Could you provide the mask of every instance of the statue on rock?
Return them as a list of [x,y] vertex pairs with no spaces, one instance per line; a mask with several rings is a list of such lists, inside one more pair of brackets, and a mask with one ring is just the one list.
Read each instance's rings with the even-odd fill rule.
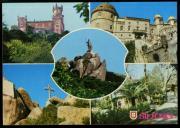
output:
[[[105,59],[102,63],[99,56],[100,55],[93,53],[92,47],[93,48],[92,44],[88,38],[88,41],[86,43],[87,43],[87,47],[88,49],[84,55],[82,56],[76,56],[74,59],[73,65],[73,69],[74,71],[78,71],[79,73],[79,77],[82,78],[85,76],[90,76],[94,77],[98,79],[105,80],[106,72],[106,68]],[[72,66],[72,61],[71,64]]]

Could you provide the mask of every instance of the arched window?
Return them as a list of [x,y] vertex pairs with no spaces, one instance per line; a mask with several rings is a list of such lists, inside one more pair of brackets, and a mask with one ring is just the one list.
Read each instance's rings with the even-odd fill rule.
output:
[[160,60],[159,56],[156,52],[154,55],[153,53],[153,59],[157,62],[161,61]]

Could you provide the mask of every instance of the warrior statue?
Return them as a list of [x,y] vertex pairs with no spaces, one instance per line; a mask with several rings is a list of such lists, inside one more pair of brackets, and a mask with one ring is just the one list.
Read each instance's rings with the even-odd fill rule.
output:
[[86,52],[91,52],[92,50],[92,45],[89,39],[88,39],[87,43],[88,51]]

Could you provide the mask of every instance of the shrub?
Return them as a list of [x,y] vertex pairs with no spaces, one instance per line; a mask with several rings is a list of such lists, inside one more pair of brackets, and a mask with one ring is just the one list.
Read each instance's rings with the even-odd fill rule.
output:
[[130,63],[134,63],[135,53],[135,42],[134,41],[130,41],[126,43],[125,44],[125,45],[129,52],[128,53],[127,57],[126,58],[126,62]]
[[52,76],[59,86],[69,93],[78,97],[85,98],[95,98],[103,96],[108,94],[117,89],[124,79],[126,77],[122,75],[118,75],[111,72],[107,72],[108,75],[107,76],[108,80],[104,81],[95,78],[90,76],[86,76],[83,78],[79,78],[79,76],[77,73],[71,72],[63,67],[59,62],[56,62],[55,69]]
[[90,123],[90,118],[88,117],[83,117],[82,119],[82,123],[85,125],[89,125]]
[[43,112],[41,116],[37,119],[35,120],[36,119],[31,120],[33,119],[28,119],[28,124],[35,125],[57,125],[65,120],[66,119],[63,119],[57,118],[57,107],[54,105],[51,104],[47,106],[48,107],[43,108]]
[[89,105],[89,101],[85,100],[76,99],[76,102],[72,105],[76,107],[89,108],[90,106]]

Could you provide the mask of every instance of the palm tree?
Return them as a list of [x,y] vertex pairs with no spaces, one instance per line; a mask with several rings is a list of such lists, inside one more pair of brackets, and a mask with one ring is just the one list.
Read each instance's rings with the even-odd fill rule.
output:
[[139,100],[140,101],[144,99],[145,97],[146,88],[142,86],[144,85],[143,84],[142,80],[139,80],[135,82],[129,81],[119,90],[120,96],[120,98],[125,98],[129,104],[130,102],[132,106],[136,106],[136,100]]

